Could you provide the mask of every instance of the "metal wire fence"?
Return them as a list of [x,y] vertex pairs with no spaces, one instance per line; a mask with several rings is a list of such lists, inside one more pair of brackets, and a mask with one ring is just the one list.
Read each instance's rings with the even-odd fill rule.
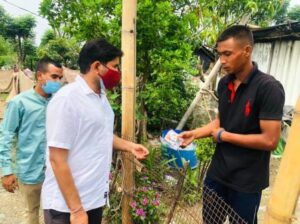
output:
[[248,224],[220,197],[218,196],[216,192],[212,190],[207,187],[203,187],[203,207],[202,211],[203,223],[212,224],[219,224],[224,223],[228,219],[230,223],[235,224]]
[[117,224],[122,222],[121,213],[121,206],[120,202],[124,194],[131,195],[132,201],[130,207],[133,223],[144,223],[185,224],[192,224],[196,223],[213,224],[229,223],[238,224],[242,224],[246,223],[229,205],[212,190],[203,186],[203,180],[210,161],[200,163],[196,169],[191,170],[186,162],[183,168],[173,168],[169,166],[169,161],[166,161],[160,157],[160,149],[153,149],[148,160],[142,163],[131,158],[130,160],[136,168],[135,175],[135,184],[133,192],[129,192],[122,187],[122,165],[123,161],[118,156],[115,161],[111,183],[111,207],[106,209],[104,217],[103,223]]

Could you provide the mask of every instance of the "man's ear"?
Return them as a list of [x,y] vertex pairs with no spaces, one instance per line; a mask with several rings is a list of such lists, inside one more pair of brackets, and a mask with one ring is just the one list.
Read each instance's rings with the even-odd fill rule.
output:
[[36,74],[36,81],[41,81],[42,77],[42,72],[41,71],[37,71]]
[[252,51],[253,51],[253,47],[250,45],[246,45],[244,49],[245,55],[245,56],[250,57],[251,57]]
[[101,63],[98,61],[93,62],[90,66],[90,69],[92,70],[96,70],[100,67],[98,66],[101,66]]

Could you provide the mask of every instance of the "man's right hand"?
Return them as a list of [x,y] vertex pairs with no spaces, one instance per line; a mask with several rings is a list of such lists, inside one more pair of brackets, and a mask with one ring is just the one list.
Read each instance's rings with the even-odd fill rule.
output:
[[178,135],[178,138],[182,140],[181,143],[181,147],[185,147],[192,143],[195,138],[195,134],[193,130],[191,131],[187,131],[183,132]]
[[75,213],[70,215],[70,223],[73,224],[88,224],[88,216],[86,212],[87,211],[84,211],[83,209]]
[[17,188],[18,190],[18,184],[16,176],[14,174],[10,174],[12,175],[9,175],[2,177],[2,185],[4,188],[5,189],[9,192],[14,193]]

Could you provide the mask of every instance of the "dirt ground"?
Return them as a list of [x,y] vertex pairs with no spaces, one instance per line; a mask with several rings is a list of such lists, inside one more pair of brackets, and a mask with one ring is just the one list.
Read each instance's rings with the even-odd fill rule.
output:
[[[22,199],[19,191],[13,194],[6,192],[0,185],[0,224],[25,224],[25,216],[24,207],[22,204]],[[266,209],[266,207],[270,194],[280,162],[280,159],[276,159],[272,158],[271,161],[271,169],[270,182],[271,186],[263,192],[262,202],[259,211],[259,223],[262,223],[263,219],[263,215]],[[300,223],[300,204],[296,210],[293,224]],[[42,215],[41,218],[42,221]]]

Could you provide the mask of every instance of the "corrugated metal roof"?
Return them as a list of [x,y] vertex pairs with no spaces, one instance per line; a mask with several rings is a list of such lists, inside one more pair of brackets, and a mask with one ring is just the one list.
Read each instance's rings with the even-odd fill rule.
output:
[[255,42],[255,43],[262,42],[268,42],[276,40],[300,40],[300,22],[290,22],[292,23],[287,23],[269,27],[263,28],[253,29],[253,34]]
[[285,104],[295,106],[297,100],[300,95],[300,41],[291,40],[287,41],[282,40],[269,43],[256,43],[254,48],[253,57],[253,61],[256,61],[260,70],[264,72],[272,75],[283,84],[285,91],[286,96],[286,100]]

